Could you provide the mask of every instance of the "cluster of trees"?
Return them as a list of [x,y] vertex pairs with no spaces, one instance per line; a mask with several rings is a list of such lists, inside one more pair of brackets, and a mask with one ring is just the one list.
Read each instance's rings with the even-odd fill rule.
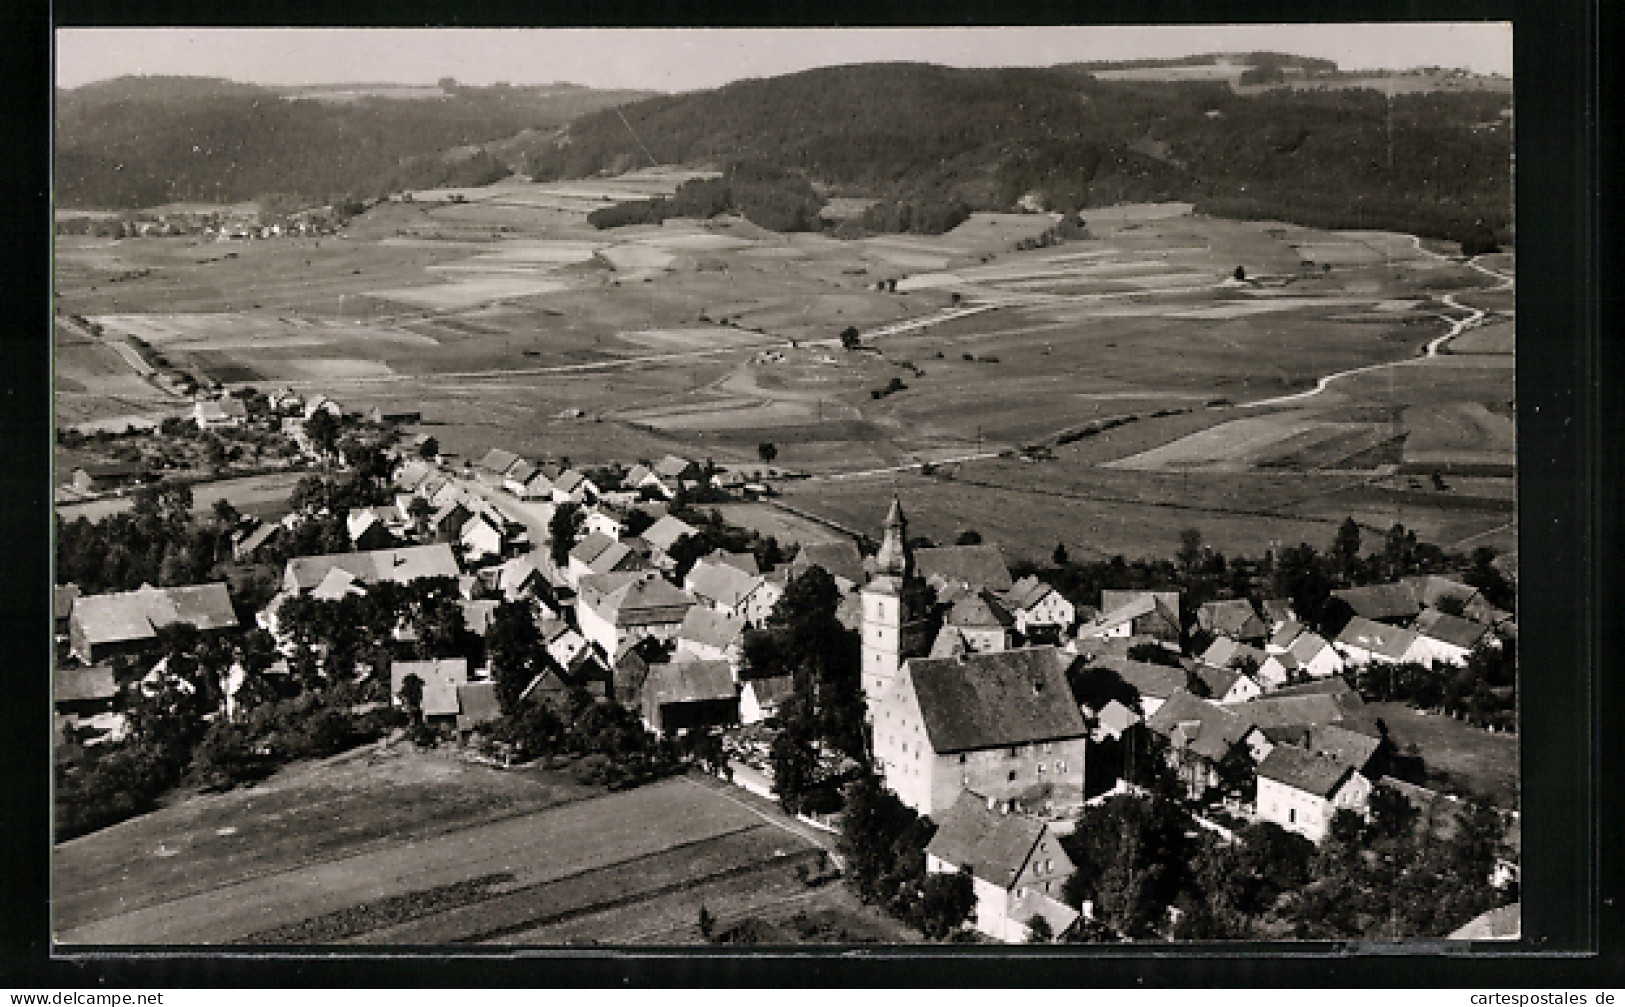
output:
[[1376,702],[1402,702],[1421,709],[1436,710],[1464,719],[1473,725],[1505,731],[1517,731],[1517,663],[1516,640],[1497,637],[1496,642],[1475,648],[1461,667],[1437,661],[1429,665],[1410,662],[1399,664],[1372,663],[1361,667],[1348,677],[1365,700]]
[[1067,935],[1075,941],[1165,940],[1398,939],[1444,936],[1484,911],[1516,899],[1515,889],[1497,889],[1491,881],[1505,828],[1499,812],[1487,804],[1471,803],[1448,829],[1420,822],[1413,806],[1399,792],[1379,787],[1372,795],[1369,821],[1350,811],[1339,811],[1328,838],[1320,847],[1267,821],[1241,827],[1232,843],[1197,825],[1175,799],[1165,795],[1115,797],[1085,810],[1074,831],[1060,841],[1078,869],[1063,888],[1062,897],[1076,908],[1089,907],[1088,918]]
[[282,96],[277,90],[227,81],[156,77],[123,78],[58,92],[56,110],[59,202],[64,206],[119,209],[155,206],[172,202],[239,202],[267,193],[287,194],[303,205],[337,204],[414,187],[490,177],[496,160],[484,152],[462,160],[444,160],[438,152],[515,136],[523,131],[555,127],[584,112],[608,107],[637,95],[581,89],[460,87],[440,101],[370,97],[340,103]]
[[818,215],[823,203],[804,175],[762,162],[734,161],[727,165],[721,178],[693,179],[681,184],[671,197],[659,197],[602,208],[589,214],[588,221],[599,229],[661,221],[678,217],[708,219],[724,212],[737,212],[759,227],[778,232],[818,230],[823,224]]
[[840,848],[846,860],[846,876],[864,902],[881,906],[892,915],[918,928],[927,937],[937,941],[954,935],[971,916],[976,900],[970,872],[927,874],[925,850],[936,830],[935,824],[903,804],[870,773],[865,773],[846,787]]
[[[1313,226],[1383,228],[1460,241],[1477,221],[1499,235],[1511,222],[1510,130],[1472,128],[1497,118],[1506,98],[1485,91],[1387,96],[1368,90],[1233,92],[1225,84],[1099,81],[1075,69],[966,69],[895,63],[818,69],[776,78],[740,82],[709,92],[649,99],[619,110],[660,163],[717,163],[740,156],[804,173],[843,192],[880,196],[893,207],[962,204],[972,209],[1008,209],[1034,191],[1051,207],[1064,209],[1142,200],[1187,200],[1210,212],[1241,216],[1263,215]],[[599,113],[572,123],[569,141],[542,148],[533,159],[533,172],[548,177],[578,177],[633,168],[646,159],[618,115]],[[876,224],[895,211],[881,209]]]
[[213,520],[194,521],[192,489],[184,485],[145,486],[135,491],[132,509],[92,522],[82,516],[68,523],[56,518],[56,574],[58,583],[76,583],[84,594],[134,590],[145,583],[164,587],[202,582],[219,560],[230,557],[232,525],[221,519],[225,511],[217,511]]

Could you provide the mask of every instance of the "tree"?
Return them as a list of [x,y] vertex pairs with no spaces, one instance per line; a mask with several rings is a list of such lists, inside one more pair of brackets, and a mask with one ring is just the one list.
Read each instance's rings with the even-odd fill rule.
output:
[[973,529],[968,529],[961,532],[956,539],[956,544],[961,546],[978,545],[982,543],[983,539],[980,533]]
[[424,534],[428,528],[428,522],[433,513],[433,507],[426,498],[414,495],[407,507],[408,514],[412,520],[415,530],[420,534]]
[[1057,568],[1065,567],[1069,560],[1069,555],[1063,543],[1058,542],[1052,554],[1052,563]]
[[496,686],[498,701],[504,714],[513,715],[519,708],[520,696],[539,671],[545,655],[541,634],[528,604],[517,601],[501,603],[493,613],[486,640],[486,649]]
[[1195,528],[1186,528],[1179,533],[1181,545],[1176,555],[1187,576],[1194,574],[1203,556],[1203,537],[1201,531]]
[[1054,932],[1048,920],[1042,915],[1035,913],[1025,922],[1028,934],[1027,943],[1038,944],[1043,944],[1052,942],[1054,938]]
[[1239,282],[1244,282],[1247,278],[1246,272],[1243,266],[1239,265],[1235,267],[1232,275],[1235,280]]
[[973,876],[969,867],[965,866],[952,873],[929,873],[922,884],[917,914],[921,931],[929,940],[941,940],[958,930],[974,911],[976,904]]
[[1130,660],[1178,668],[1184,667],[1178,654],[1156,642],[1147,641],[1131,645],[1125,656]]
[[703,938],[709,940],[713,937],[715,926],[715,917],[703,903],[698,910],[697,926]]
[[424,682],[417,674],[413,673],[404,677],[398,696],[414,724],[421,724],[423,719],[423,711],[422,706]]
[[304,431],[312,443],[324,457],[331,457],[336,450],[340,432],[340,422],[326,410],[316,410],[318,411],[304,422]]
[[426,460],[431,460],[438,456],[439,452],[439,445],[437,439],[432,436],[426,438],[420,443],[418,451],[420,457]]
[[761,442],[758,446],[757,451],[759,459],[765,464],[770,464],[776,459],[778,452],[776,446],[770,442]]
[[1361,544],[1361,533],[1358,525],[1352,517],[1346,517],[1336,533],[1332,548],[1332,557],[1336,565],[1341,582],[1347,584],[1351,582],[1358,567]]
[[578,535],[585,522],[585,517],[579,505],[572,502],[564,502],[557,507],[549,523],[550,549],[550,557],[556,568],[563,569],[567,566],[570,552],[574,547]]
[[[781,711],[780,719],[786,725],[775,737],[769,750],[769,760],[773,773],[773,791],[786,811],[799,813],[806,795],[817,781],[817,756],[804,726],[805,719],[794,710]],[[799,701],[793,699],[786,705],[793,706]]]
[[842,331],[839,338],[843,349],[850,351],[860,348],[862,344],[861,335],[857,327],[848,327]]

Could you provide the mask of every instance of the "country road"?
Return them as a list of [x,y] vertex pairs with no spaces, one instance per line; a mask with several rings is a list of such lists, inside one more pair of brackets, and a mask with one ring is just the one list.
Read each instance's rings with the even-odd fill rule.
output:
[[[1332,373],[1321,377],[1314,388],[1301,392],[1238,404],[1237,408],[1255,408],[1301,402],[1322,394],[1336,381],[1355,375],[1411,365],[1439,356],[1444,346],[1463,332],[1478,325],[1487,315],[1487,311],[1459,303],[1454,293],[1441,296],[1444,303],[1457,310],[1468,312],[1466,317],[1451,320],[1448,331],[1427,343],[1422,356],[1361,366]],[[1514,286],[1515,278],[1483,266],[1474,258],[1466,261],[1468,267],[1495,279],[1498,283],[1488,291],[1506,290]],[[1417,236],[1410,237],[1418,252],[1443,261],[1454,261],[1450,257],[1424,248]]]

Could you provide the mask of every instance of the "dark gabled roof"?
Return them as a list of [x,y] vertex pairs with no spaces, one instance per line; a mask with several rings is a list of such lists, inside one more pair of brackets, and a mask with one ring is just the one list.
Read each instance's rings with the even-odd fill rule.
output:
[[331,568],[340,567],[350,572],[363,583],[393,582],[406,583],[416,579],[443,576],[456,578],[461,571],[450,545],[445,542],[428,545],[393,548],[373,551],[290,558],[287,567],[297,588],[302,591],[307,591],[319,584]]
[[656,549],[663,553],[667,553],[680,538],[697,533],[697,529],[670,514],[666,514],[657,519],[650,527],[644,530],[641,537]]
[[1174,617],[1177,624],[1180,608],[1180,591],[1159,591],[1103,589],[1101,593],[1102,599],[1100,609],[1102,615],[1124,606],[1144,596],[1149,596],[1155,599]]
[[745,620],[696,604],[688,610],[678,631],[678,639],[723,649],[741,642]]
[[1272,699],[1308,695],[1328,695],[1337,699],[1345,708],[1362,705],[1364,701],[1343,678],[1335,675],[1316,681],[1283,686],[1273,691],[1268,698]]
[[80,596],[75,602],[71,618],[91,645],[151,639],[158,628],[178,623],[188,623],[203,631],[238,626],[226,584],[210,584],[160,589],[145,585],[139,590],[112,594]]
[[768,678],[754,679],[743,682],[743,689],[751,693],[759,706],[765,709],[775,707],[794,696],[794,678],[787,675]]
[[1381,747],[1382,739],[1336,724],[1309,727],[1305,749],[1311,753],[1330,757],[1363,772]]
[[1289,619],[1281,624],[1271,636],[1268,642],[1270,646],[1284,649],[1289,647],[1298,637],[1306,631],[1306,627],[1294,620]]
[[791,564],[792,575],[799,575],[807,566],[819,566],[834,577],[838,577],[854,584],[862,584],[865,578],[862,556],[854,543],[848,540],[803,544]]
[[1005,594],[1004,600],[1014,610],[1025,610],[1037,604],[1055,589],[1031,574],[1016,581]]
[[1417,634],[1410,630],[1380,623],[1364,617],[1357,616],[1348,622],[1338,636],[1335,642],[1344,646],[1362,649],[1395,661],[1400,660],[1416,639]]
[[945,617],[947,625],[964,628],[1006,629],[1014,625],[1014,618],[999,600],[987,588],[963,594],[953,603]]
[[585,536],[570,550],[569,557],[585,565],[591,566],[594,561],[604,552],[616,544],[616,540],[600,532],[594,531]]
[[1110,669],[1142,696],[1165,700],[1186,687],[1187,677],[1183,668],[1136,661],[1117,656],[1102,656],[1094,659],[1092,665]]
[[1319,726],[1343,720],[1347,715],[1347,710],[1336,696],[1323,693],[1285,696],[1273,693],[1227,707],[1240,718],[1261,728],[1307,726]]
[[1231,667],[1246,659],[1251,659],[1256,665],[1261,665],[1267,657],[1267,653],[1258,649],[1235,641],[1227,637],[1217,637],[1200,658],[1202,662],[1213,667],[1224,668]]
[[494,599],[479,599],[477,600],[461,600],[459,603],[462,610],[465,626],[470,633],[483,638],[487,635],[496,611],[501,602]]
[[1261,607],[1264,617],[1272,622],[1280,622],[1295,621],[1296,615],[1292,599],[1276,598],[1262,600]]
[[760,577],[748,574],[734,566],[702,560],[695,564],[689,573],[685,588],[696,596],[730,608],[737,606],[759,587],[762,582]]
[[1465,605],[1480,597],[1480,592],[1469,585],[1453,579],[1437,575],[1417,575],[1401,579],[1400,583],[1408,589],[1419,606],[1423,608],[1437,607],[1440,602],[1453,599]]
[[501,709],[498,701],[495,683],[487,681],[456,685],[455,692],[459,706],[458,727],[463,728],[470,728],[496,720],[501,717]]
[[59,667],[55,669],[53,681],[55,703],[110,700],[117,694],[118,687],[111,667],[106,665],[94,665],[83,667]]
[[77,584],[70,583],[63,585],[54,585],[53,600],[54,618],[59,620],[68,618],[71,614],[74,604],[80,593]]
[[1008,591],[1013,585],[1008,567],[1001,551],[995,544],[938,547],[915,550],[914,557],[916,570],[921,577],[929,581],[934,579],[949,583],[962,582],[974,588],[985,588],[995,591]]
[[1396,583],[1344,589],[1332,591],[1332,596],[1347,604],[1357,617],[1378,621],[1387,620],[1412,619],[1421,610],[1415,596],[1406,585]]
[[1478,645],[1490,631],[1488,627],[1480,623],[1452,615],[1435,608],[1429,608],[1418,616],[1413,627],[1420,635],[1469,650]]
[[940,823],[927,848],[928,854],[956,867],[969,867],[974,876],[1003,889],[1012,888],[1045,830],[1045,824],[1041,819],[1018,813],[1006,813],[988,808],[986,799],[967,789],[942,815]]
[[1069,687],[1065,673],[1076,657],[1055,647],[1041,647],[932,659],[910,659],[906,664],[932,749],[940,754],[1087,736],[1088,731]]
[[725,661],[682,661],[652,665],[642,687],[646,700],[660,705],[676,703],[698,702],[733,699],[737,695],[729,664]]
[[407,675],[415,675],[423,682],[422,711],[427,716],[457,715],[460,711],[457,687],[468,683],[467,659],[462,658],[421,661],[394,661],[391,666],[391,697],[398,697]]
[[1082,637],[1107,630],[1115,626],[1158,613],[1171,625],[1177,629],[1179,624],[1177,593],[1171,593],[1175,603],[1170,607],[1164,592],[1117,592],[1105,591],[1103,595],[1103,600],[1110,596],[1115,604],[1102,606],[1102,612],[1079,628],[1078,635]]
[[574,469],[568,469],[551,480],[553,489],[566,494],[572,493],[586,481],[586,476]]
[[1331,644],[1315,632],[1306,630],[1295,636],[1286,652],[1300,663],[1307,664]]
[[1260,779],[1269,779],[1309,794],[1330,799],[1346,778],[1355,772],[1355,768],[1329,756],[1313,754],[1289,745],[1278,745],[1257,766],[1257,774]]
[[675,455],[667,454],[652,466],[652,471],[657,475],[664,478],[675,478],[683,476],[696,467],[696,463]]
[[750,552],[732,553],[719,548],[701,559],[705,562],[729,566],[752,576],[757,576],[761,574],[760,566],[755,555]]
[[1246,735],[1251,725],[1235,713],[1250,704],[1225,706],[1197,697],[1182,688],[1173,694],[1146,722],[1147,729],[1163,737],[1171,738],[1179,731],[1187,749],[1211,761],[1220,761]]
[[1215,699],[1221,699],[1228,694],[1238,681],[1244,677],[1240,670],[1232,667],[1218,667],[1210,665],[1200,664],[1192,670],[1207,687],[1211,696]]
[[500,448],[492,448],[477,462],[476,466],[494,474],[501,475],[522,459],[517,454]]
[[927,655],[928,658],[947,658],[969,653],[971,649],[963,634],[956,628],[950,625],[944,625],[938,633]]
[[241,540],[237,545],[238,554],[246,556],[251,555],[264,545],[274,536],[284,530],[282,525],[278,522],[270,521],[261,524]]
[[1267,633],[1267,627],[1256,613],[1251,602],[1245,599],[1230,599],[1208,602],[1199,607],[1196,614],[1199,626],[1210,633],[1237,639],[1255,638]]

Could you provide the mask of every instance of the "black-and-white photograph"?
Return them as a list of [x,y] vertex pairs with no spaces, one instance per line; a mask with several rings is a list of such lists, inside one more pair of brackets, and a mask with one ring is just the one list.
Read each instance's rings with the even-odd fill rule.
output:
[[1521,935],[1513,31],[1507,22],[860,29],[60,29],[54,34],[54,721],[52,937],[61,947],[1113,945],[1516,940]]

